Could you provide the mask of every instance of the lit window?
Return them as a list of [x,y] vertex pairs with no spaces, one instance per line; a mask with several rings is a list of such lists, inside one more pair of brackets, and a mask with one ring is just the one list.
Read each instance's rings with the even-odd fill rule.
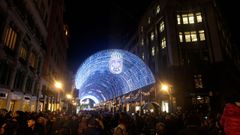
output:
[[64,28],[65,36],[68,36],[69,32],[68,34],[68,29],[67,25],[64,25]]
[[152,46],[152,48],[151,52],[152,56],[155,56],[155,46]]
[[190,32],[184,32],[185,38],[186,43],[187,42],[191,42],[191,39]]
[[194,78],[195,88],[203,88],[202,77],[202,75],[200,74],[196,74],[198,75],[194,75]]
[[205,39],[205,35],[204,30],[200,30],[199,33],[200,41],[204,41]]
[[155,40],[154,39],[154,32],[151,32],[151,41]]
[[197,38],[196,31],[192,31],[190,32],[184,32],[186,42],[196,42],[197,40]]
[[144,43],[144,39],[141,39],[141,44],[143,47]]
[[182,42],[183,42],[183,33],[181,32],[179,32],[179,41]]
[[188,14],[189,24],[194,24],[194,15],[192,14]]
[[144,52],[142,52],[142,58],[144,61]]
[[159,14],[160,10],[160,5],[158,5],[156,9],[156,14]]
[[184,32],[186,42],[196,42],[197,40],[197,36],[196,31],[192,31],[190,32]]
[[165,36],[162,40],[161,45],[162,50],[163,49],[166,48],[166,41]]
[[10,26],[6,31],[5,37],[4,40],[4,45],[13,50],[14,50],[16,42],[17,36],[16,30],[15,32]]
[[162,108],[161,106],[162,112],[167,112],[168,114],[169,110],[169,105],[168,101],[162,101],[162,106],[161,104]]
[[184,24],[188,24],[188,19],[187,14],[183,14],[185,15],[182,15],[183,23]]
[[141,26],[141,32],[143,32],[143,26]]
[[26,48],[22,47],[21,46],[20,53],[20,58],[24,59],[25,61],[27,57],[27,53]]
[[198,13],[196,13],[197,22],[199,23],[202,22],[202,16],[200,12]]
[[32,51],[29,58],[29,63],[34,69],[35,67],[36,56],[35,55]]
[[148,24],[152,23],[151,22],[151,17],[148,17]]
[[163,20],[160,24],[160,32],[163,32],[164,30],[164,24]]
[[178,25],[181,24],[181,19],[180,15],[177,15],[177,21]]
[[194,24],[194,16],[191,12],[190,14],[184,14],[182,15],[183,23],[184,24]]
[[191,31],[190,35],[191,33],[191,40],[192,42],[196,42],[197,40],[197,38],[196,31]]
[[68,31],[66,29],[65,34],[65,36],[68,36]]

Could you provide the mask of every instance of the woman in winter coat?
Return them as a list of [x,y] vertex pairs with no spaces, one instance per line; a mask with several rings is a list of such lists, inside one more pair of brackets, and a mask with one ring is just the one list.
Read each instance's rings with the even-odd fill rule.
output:
[[220,123],[222,126],[226,135],[240,135],[240,96],[235,102],[226,104],[224,108],[224,111],[222,116],[221,117]]

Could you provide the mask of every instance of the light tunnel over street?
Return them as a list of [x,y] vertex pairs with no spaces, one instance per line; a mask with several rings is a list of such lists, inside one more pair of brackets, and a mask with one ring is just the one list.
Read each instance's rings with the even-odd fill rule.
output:
[[87,59],[85,61],[80,67],[77,72],[75,79],[75,84],[77,89],[79,89],[79,98],[82,100],[89,98],[93,100],[97,103],[111,99],[141,88],[149,85],[155,83],[154,77],[151,71],[147,65],[137,56],[127,51],[118,49],[110,49],[108,50],[104,50],[96,53],[91,56]]

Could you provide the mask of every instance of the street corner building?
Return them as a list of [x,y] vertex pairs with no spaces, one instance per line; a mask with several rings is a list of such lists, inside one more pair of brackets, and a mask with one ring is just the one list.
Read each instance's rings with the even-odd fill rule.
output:
[[[151,4],[147,9],[139,23],[138,30],[125,47],[125,49],[139,56],[150,68],[156,78],[155,93],[156,101],[163,106],[168,105],[172,102],[173,109],[177,109],[179,107],[184,109],[209,110],[217,111],[222,110],[225,101],[224,100],[228,94],[236,92],[239,88],[240,81],[239,74],[239,49],[233,41],[231,34],[222,15],[222,11],[219,7],[218,1],[210,0],[167,0],[155,0]],[[167,94],[159,90],[161,83],[167,83],[171,85],[171,93]],[[169,98],[169,94],[171,95],[172,99]]]

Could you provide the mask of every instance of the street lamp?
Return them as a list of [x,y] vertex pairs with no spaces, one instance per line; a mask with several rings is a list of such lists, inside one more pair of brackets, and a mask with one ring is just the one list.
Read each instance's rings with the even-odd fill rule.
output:
[[61,89],[62,89],[62,83],[58,81],[56,81],[54,85],[55,85],[56,88]]
[[72,95],[70,94],[66,94],[66,98],[68,99],[72,99]]
[[57,108],[58,110],[60,106],[60,90],[62,90],[63,86],[63,84],[59,81],[55,81],[54,85],[57,90],[58,88],[57,92],[58,96],[57,94],[57,100],[59,103],[58,105],[57,103]]
[[73,113],[72,112],[71,99],[74,97],[70,94],[66,94],[66,98],[68,99],[66,103],[67,103],[67,107],[66,105],[67,109],[66,111],[69,113]]
[[173,106],[172,99],[171,90],[171,86],[168,84],[161,84],[161,89],[162,91],[167,93],[169,98],[169,105],[171,109],[172,112],[173,110]]
[[166,84],[162,84],[161,86],[161,90],[166,92],[169,93],[169,86]]

